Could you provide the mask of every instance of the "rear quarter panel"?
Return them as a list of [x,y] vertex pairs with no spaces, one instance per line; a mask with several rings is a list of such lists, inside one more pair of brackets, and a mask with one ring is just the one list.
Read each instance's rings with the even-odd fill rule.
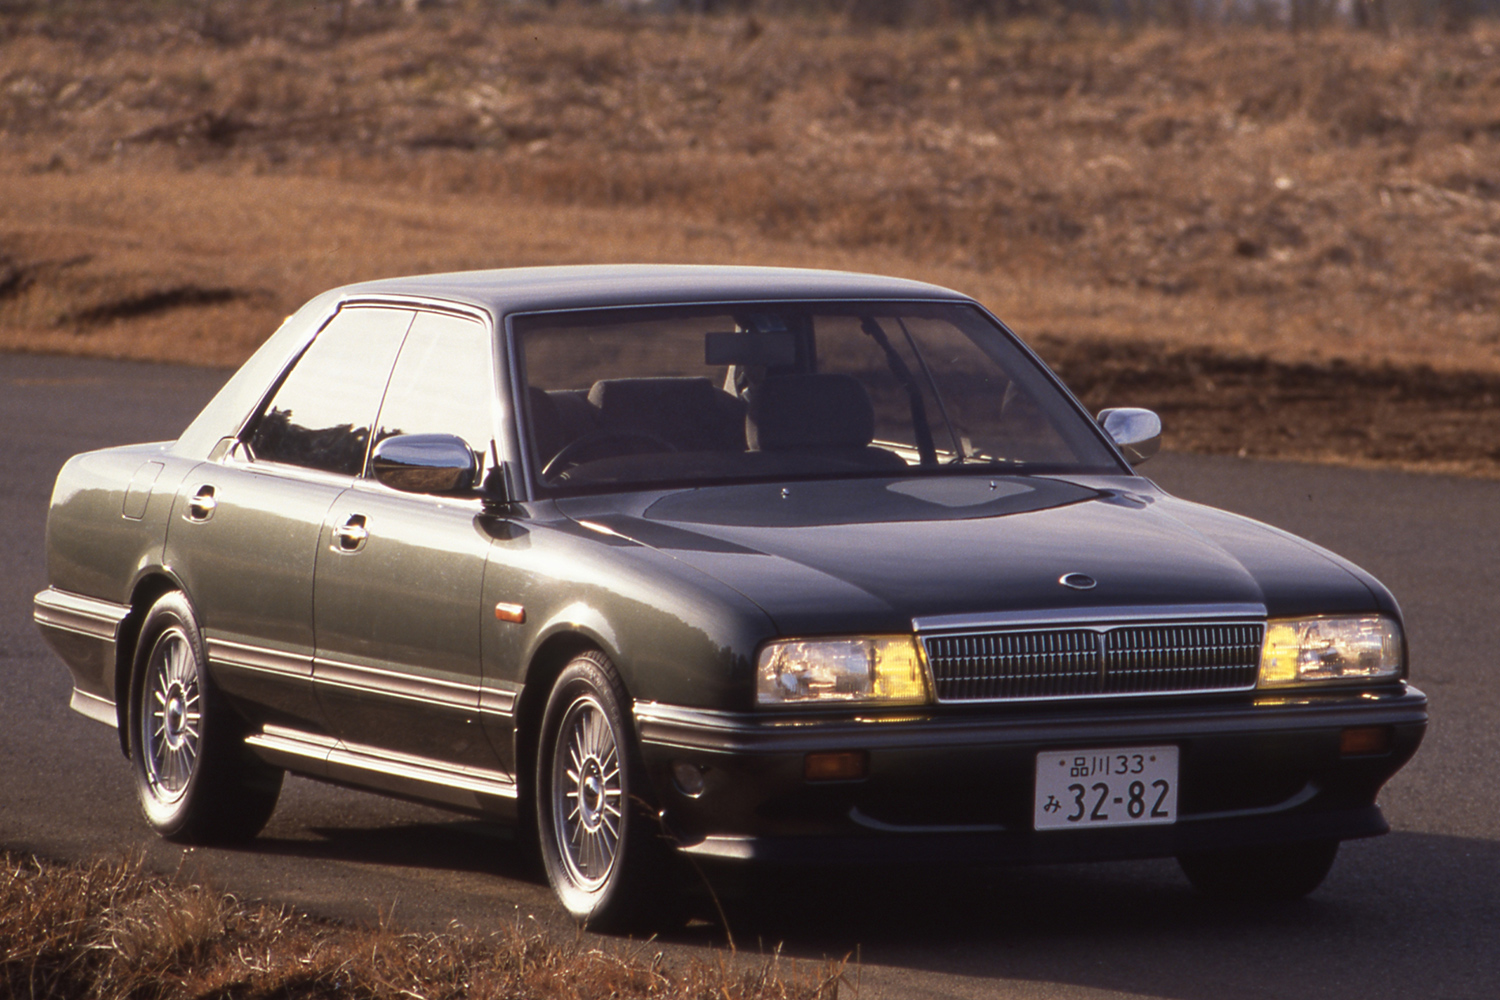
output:
[[[49,510],[46,533],[47,582],[53,589],[127,606],[140,578],[160,566],[165,531],[176,487],[197,462],[171,456],[165,443],[120,447],[81,454],[67,461],[57,477]],[[96,645],[78,644],[78,648],[59,649],[81,691],[115,700],[114,650]]]

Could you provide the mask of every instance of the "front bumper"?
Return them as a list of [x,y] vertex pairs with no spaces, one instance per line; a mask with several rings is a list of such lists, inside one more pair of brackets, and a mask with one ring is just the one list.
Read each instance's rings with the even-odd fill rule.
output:
[[[1414,755],[1426,728],[1426,697],[1413,687],[1376,692],[1347,692],[1165,701],[1127,705],[1104,703],[944,710],[850,716],[712,712],[637,701],[634,709],[645,762],[669,829],[685,852],[706,856],[788,862],[931,862],[957,851],[1003,863],[1161,857],[1218,848],[1372,836],[1389,830],[1374,800],[1381,786]],[[1043,751],[1164,745],[1180,747],[1178,820],[1171,825],[1037,831],[1032,828],[1036,754]],[[859,781],[811,782],[803,777],[806,754],[858,750],[868,756],[868,775]],[[1382,727],[1389,731],[1388,749],[1379,754],[1341,755],[1340,735],[1350,727]],[[682,763],[702,770],[703,792],[690,797],[675,782],[672,769]]]

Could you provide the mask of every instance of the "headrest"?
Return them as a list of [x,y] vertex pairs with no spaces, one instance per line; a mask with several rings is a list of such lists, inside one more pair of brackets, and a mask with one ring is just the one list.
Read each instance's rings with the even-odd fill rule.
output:
[[685,450],[722,448],[739,440],[738,412],[723,405],[733,400],[704,377],[601,379],[591,387],[587,399],[599,411],[601,426],[610,429],[637,429],[657,435]]
[[852,375],[829,373],[788,375],[770,378],[746,392],[748,441],[752,450],[775,451],[802,448],[863,448],[871,442],[874,432],[873,407],[863,385]]

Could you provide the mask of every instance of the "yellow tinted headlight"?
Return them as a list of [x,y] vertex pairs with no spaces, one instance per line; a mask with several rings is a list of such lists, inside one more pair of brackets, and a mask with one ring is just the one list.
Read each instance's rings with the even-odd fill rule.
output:
[[923,704],[929,700],[925,668],[916,642],[912,636],[866,636],[831,639],[785,640],[768,643],[760,652],[757,667],[757,702],[762,705],[856,702],[898,705]]
[[1258,687],[1273,688],[1344,681],[1373,681],[1393,679],[1401,676],[1403,665],[1401,628],[1392,619],[1378,615],[1344,617],[1319,617],[1303,619],[1275,619],[1268,621],[1260,665]]

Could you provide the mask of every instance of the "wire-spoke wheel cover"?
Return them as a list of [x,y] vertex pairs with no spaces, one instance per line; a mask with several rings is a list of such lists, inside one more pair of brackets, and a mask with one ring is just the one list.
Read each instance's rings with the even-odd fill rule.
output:
[[186,792],[201,756],[203,731],[202,689],[198,663],[191,643],[180,627],[173,626],[162,632],[153,645],[146,666],[142,704],[139,719],[144,775],[151,795],[164,804],[176,803]]
[[603,705],[591,694],[580,695],[569,705],[561,721],[553,753],[551,803],[557,851],[570,879],[585,891],[596,891],[606,883],[618,859],[625,803],[618,739]]

